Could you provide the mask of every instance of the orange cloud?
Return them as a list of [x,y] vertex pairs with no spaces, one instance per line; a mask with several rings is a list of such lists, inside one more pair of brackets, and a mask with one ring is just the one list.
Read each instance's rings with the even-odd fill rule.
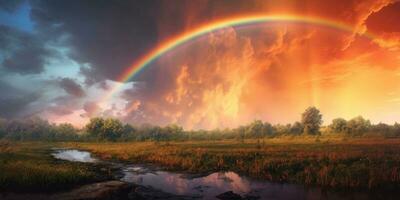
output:
[[[241,9],[226,8],[217,3],[210,3],[210,9],[220,12],[210,12],[204,5],[197,8],[190,3],[183,4],[189,9],[176,13],[182,20],[186,19],[183,30],[189,29],[208,20],[244,13],[267,12],[265,13],[290,12],[311,15],[318,15],[355,25],[352,33],[306,24],[267,24],[242,28],[228,28],[214,32],[188,44],[181,46],[159,58],[153,65],[144,71],[139,83],[125,93],[124,97],[127,103],[123,111],[124,120],[135,123],[149,123],[158,124],[177,123],[187,128],[212,128],[233,127],[247,123],[255,119],[260,119],[275,123],[287,123],[299,120],[300,115],[307,106],[316,106],[320,108],[326,122],[337,117],[351,118],[360,114],[374,122],[393,122],[400,117],[399,109],[400,89],[400,75],[399,33],[393,30],[382,32],[376,31],[373,24],[380,23],[369,21],[374,15],[397,11],[390,6],[396,5],[391,1],[371,1],[358,2],[348,1],[341,3],[334,1],[306,1],[301,6],[292,1],[284,3],[273,1],[252,1],[247,5],[236,6]],[[163,16],[159,26],[161,38],[166,38],[175,30]],[[372,30],[378,37],[372,40],[361,36],[367,30]],[[160,12],[161,17],[169,12]]]

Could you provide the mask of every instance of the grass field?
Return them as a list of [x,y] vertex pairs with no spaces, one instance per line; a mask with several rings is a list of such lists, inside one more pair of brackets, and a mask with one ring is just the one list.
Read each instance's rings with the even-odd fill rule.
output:
[[382,188],[398,188],[400,181],[400,139],[386,139],[380,138],[360,139],[344,139],[340,137],[289,137],[285,138],[266,139],[259,142],[252,140],[244,143],[232,140],[226,141],[166,142],[159,143],[149,142],[111,143],[69,143],[64,145],[75,148],[84,149],[94,152],[98,156],[104,159],[114,159],[138,163],[148,162],[161,166],[169,170],[176,170],[197,173],[206,173],[216,171],[225,171],[230,170],[259,179],[281,182],[288,182],[309,185],[315,185],[332,188],[367,188],[371,189]]
[[22,143],[16,142],[0,141],[0,190],[13,191],[43,191],[48,192],[65,189],[85,183],[107,178],[107,175],[101,174],[97,167],[91,164],[73,163],[54,159],[51,155],[51,148],[58,145],[54,143],[32,142],[26,142]]
[[159,142],[93,143],[85,143],[81,142],[67,143],[21,142],[0,142],[0,189],[5,190],[51,191],[109,178],[111,174],[99,171],[99,166],[94,164],[75,163],[57,160],[50,155],[53,147],[67,147],[88,150],[96,154],[100,158],[107,160],[116,160],[137,163],[152,163],[168,170],[184,171],[194,173],[206,173],[218,171],[232,171],[259,179],[280,182],[287,182],[308,185],[315,185],[332,188],[344,188],[349,189],[362,188],[366,189],[393,188],[400,188],[400,139],[368,138],[317,137],[282,137],[258,141],[254,140],[247,140],[243,143],[235,140],[215,141]]

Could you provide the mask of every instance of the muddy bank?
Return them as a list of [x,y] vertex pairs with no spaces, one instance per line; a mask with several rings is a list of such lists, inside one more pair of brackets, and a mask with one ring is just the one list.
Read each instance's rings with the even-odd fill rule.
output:
[[9,200],[27,200],[25,199],[34,200],[115,200],[153,200],[157,199],[176,200],[187,200],[198,199],[195,197],[180,195],[175,195],[160,191],[152,188],[124,182],[120,181],[107,181],[91,184],[85,185],[79,188],[66,192],[54,194],[20,194],[12,193],[0,194],[0,199]]
[[[107,181],[91,184],[89,184],[73,190],[66,192],[49,195],[50,194],[15,194],[11,193],[7,194],[0,194],[0,199],[9,200],[23,200],[27,199],[32,200],[187,200],[204,199],[200,196],[194,196],[176,195],[164,192],[153,188],[120,181]],[[222,200],[255,200],[260,199],[260,197],[247,195],[243,197],[240,195],[229,191],[218,195],[214,198]]]

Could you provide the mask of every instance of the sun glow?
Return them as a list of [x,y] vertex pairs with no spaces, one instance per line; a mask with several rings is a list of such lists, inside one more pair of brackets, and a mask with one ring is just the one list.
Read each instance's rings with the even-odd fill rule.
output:
[[[294,23],[303,23],[329,27],[347,32],[354,32],[354,28],[350,25],[337,21],[329,19],[326,19],[314,16],[306,16],[298,15],[281,14],[277,15],[268,15],[246,16],[242,16],[219,20],[206,24],[180,34],[167,40],[154,48],[136,61],[124,71],[121,74],[117,80],[119,82],[126,82],[132,80],[133,77],[152,62],[167,52],[175,48],[176,47],[205,34],[210,33],[216,30],[229,27],[233,27],[250,24],[258,24],[271,22]],[[116,86],[111,89],[101,100],[100,102],[108,102],[112,96],[120,90],[120,87]],[[377,38],[371,33],[367,32],[362,35],[371,39]]]

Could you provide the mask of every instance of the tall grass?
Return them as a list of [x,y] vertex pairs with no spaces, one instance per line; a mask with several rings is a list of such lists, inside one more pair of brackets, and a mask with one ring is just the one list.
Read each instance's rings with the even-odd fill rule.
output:
[[98,174],[91,165],[76,163],[72,163],[56,160],[50,156],[52,144],[38,143],[20,143],[0,141],[0,190],[33,191],[51,191],[61,189],[65,189],[75,185],[100,179]]
[[340,138],[322,137],[318,138],[314,137],[287,137],[289,138],[269,139],[261,142],[254,140],[245,141],[244,143],[232,140],[222,141],[198,141],[161,143],[147,142],[113,143],[68,143],[67,146],[89,150],[93,152],[103,159],[116,159],[138,163],[147,162],[156,164],[170,170],[182,170],[194,173],[205,173],[215,171],[225,171],[229,170],[260,179],[281,182],[288,182],[336,188],[363,188],[398,187],[400,183],[400,139],[348,139],[344,141]]

